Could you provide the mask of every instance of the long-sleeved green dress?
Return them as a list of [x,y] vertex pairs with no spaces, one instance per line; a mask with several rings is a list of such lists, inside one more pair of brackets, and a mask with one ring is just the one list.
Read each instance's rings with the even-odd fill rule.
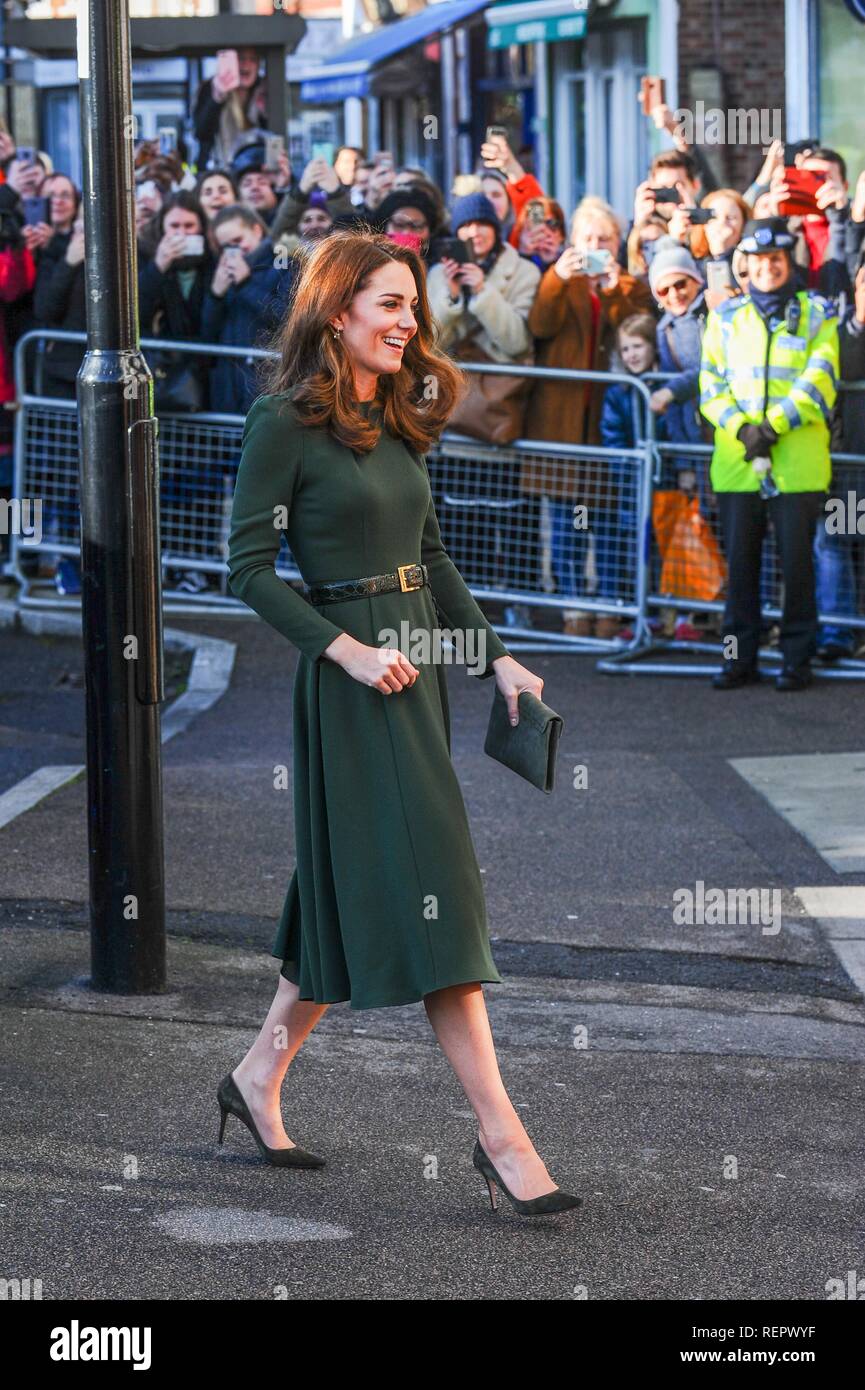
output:
[[[451,754],[446,673],[440,661],[417,658],[419,634],[444,628],[474,633],[476,675],[488,678],[494,660],[507,653],[443,548],[425,461],[383,430],[374,451],[357,455],[326,430],[300,425],[288,394],[259,396],[246,417],[229,537],[229,588],[299,649],[293,696],[293,779],[296,861],[271,954],[283,959],[281,974],[300,986],[300,998],[321,1003],[347,1001],[355,1009],[407,1004],[445,986],[473,981],[502,982],[491,955],[482,882]],[[282,529],[307,586],[391,572],[404,563],[426,563],[431,586],[313,605],[274,572]],[[388,694],[356,680],[322,653],[342,631],[371,646],[399,646],[421,672],[412,686]]]

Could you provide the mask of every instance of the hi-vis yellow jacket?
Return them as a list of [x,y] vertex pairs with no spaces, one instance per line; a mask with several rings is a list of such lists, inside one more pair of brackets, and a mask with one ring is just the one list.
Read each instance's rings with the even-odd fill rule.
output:
[[812,291],[799,291],[799,323],[792,332],[784,320],[770,332],[748,296],[730,298],[709,314],[703,341],[700,380],[701,413],[716,427],[710,477],[715,492],[759,491],[759,476],[744,458],[744,447],[735,436],[743,424],[768,421],[781,438],[771,451],[772,472],[780,492],[822,491],[828,487],[831,475],[829,417],[836,398],[839,369],[838,319],[833,304]]

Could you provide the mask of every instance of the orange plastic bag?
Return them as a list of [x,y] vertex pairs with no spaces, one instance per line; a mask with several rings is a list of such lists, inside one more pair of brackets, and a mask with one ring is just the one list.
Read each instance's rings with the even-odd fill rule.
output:
[[652,520],[662,561],[660,592],[671,596],[708,601],[716,599],[725,587],[727,573],[725,563],[711,526],[699,511],[699,498],[679,490],[664,490],[655,493],[653,499]]

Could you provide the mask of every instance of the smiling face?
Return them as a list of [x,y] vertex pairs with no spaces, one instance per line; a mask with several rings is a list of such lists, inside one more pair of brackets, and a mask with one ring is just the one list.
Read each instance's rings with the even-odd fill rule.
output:
[[623,363],[627,371],[639,375],[649,370],[654,363],[656,354],[655,345],[640,335],[621,332],[619,339],[619,352]]
[[203,181],[199,193],[199,200],[206,215],[210,220],[223,207],[231,204],[236,200],[232,186],[228,179],[222,174],[214,174]]
[[241,201],[257,211],[270,209],[276,206],[277,199],[270,181],[262,171],[252,171],[243,175],[239,182],[239,196]]
[[405,348],[418,329],[414,312],[418,303],[417,289],[413,274],[407,265],[397,262],[390,262],[373,272],[364,288],[357,293],[346,310],[332,320],[332,327],[341,329],[340,343],[351,358],[359,400],[371,400],[374,396],[379,375],[397,373],[402,365]]
[[771,292],[781,287],[786,281],[790,273],[790,263],[787,253],[782,250],[775,250],[762,254],[748,254],[748,274],[750,284],[762,292]]
[[220,248],[237,247],[246,255],[251,254],[261,242],[264,234],[258,225],[249,226],[237,216],[228,220],[215,229],[214,236]]
[[298,233],[301,238],[308,241],[318,240],[327,235],[333,226],[333,218],[327,210],[318,206],[313,206],[305,209],[298,222]]
[[76,202],[75,191],[70,180],[62,175],[55,175],[45,179],[42,191],[43,195],[49,198],[49,215],[51,224],[55,229],[64,231],[70,228],[76,212]]
[[661,307],[676,316],[683,315],[700,292],[701,286],[697,280],[681,271],[670,271],[656,282],[655,295]]

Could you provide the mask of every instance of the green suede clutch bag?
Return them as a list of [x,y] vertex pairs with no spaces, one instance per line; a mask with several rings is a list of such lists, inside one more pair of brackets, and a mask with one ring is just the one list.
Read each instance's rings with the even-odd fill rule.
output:
[[555,762],[559,740],[563,727],[563,720],[556,712],[528,691],[521,691],[518,697],[519,723],[515,726],[510,724],[506,698],[496,686],[484,747],[485,753],[508,767],[546,793],[552,792],[554,783]]

